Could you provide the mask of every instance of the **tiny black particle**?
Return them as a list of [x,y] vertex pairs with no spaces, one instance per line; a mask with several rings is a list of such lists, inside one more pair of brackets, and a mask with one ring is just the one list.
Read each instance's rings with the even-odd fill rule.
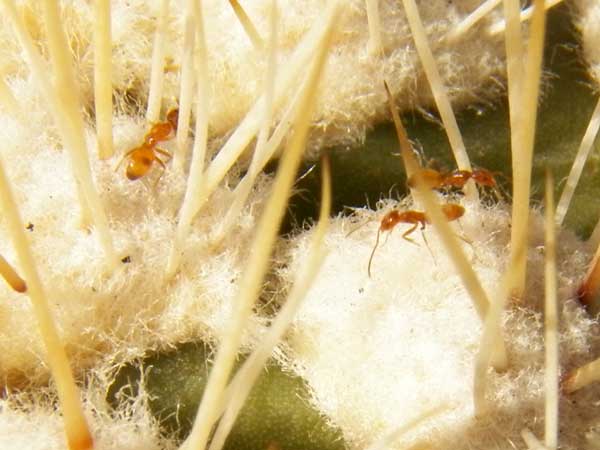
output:
[[34,230],[34,224],[30,222],[29,222],[26,227],[27,230],[33,232]]
[[121,259],[122,264],[123,263],[126,264],[131,262],[131,257],[129,256],[127,256]]

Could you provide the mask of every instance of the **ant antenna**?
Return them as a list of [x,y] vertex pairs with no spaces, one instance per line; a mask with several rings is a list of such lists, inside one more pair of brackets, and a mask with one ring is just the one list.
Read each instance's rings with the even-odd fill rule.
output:
[[352,234],[357,231],[361,228],[374,220],[375,219],[369,218],[371,219],[368,219],[364,222],[355,227],[345,235],[348,237]]
[[374,255],[379,243],[381,228],[379,228],[377,234],[376,241],[371,253],[370,256],[368,263],[368,275],[370,279],[371,277],[371,270],[372,262]]

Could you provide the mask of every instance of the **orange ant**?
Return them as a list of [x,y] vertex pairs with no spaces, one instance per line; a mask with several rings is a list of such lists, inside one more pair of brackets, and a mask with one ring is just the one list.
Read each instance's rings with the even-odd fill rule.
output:
[[[412,224],[412,226],[402,234],[403,238],[411,243],[416,244],[409,236],[416,230],[420,224],[422,231],[429,222],[425,213],[420,211],[410,210],[403,211],[393,210],[385,215],[382,219],[377,234],[376,241],[370,256],[368,264],[368,274],[371,278],[371,268],[373,257],[378,246],[381,232],[390,231],[399,223]],[[448,221],[453,221],[458,219],[464,215],[465,210],[461,205],[450,203],[441,206],[443,213]]]
[[[465,170],[456,170],[449,173],[443,173],[433,169],[420,169],[419,174],[428,188],[432,189],[453,188],[462,188],[471,178],[478,186],[487,187],[493,189],[498,198],[502,199],[497,187],[497,183],[492,172],[482,168],[476,168],[471,171]],[[410,188],[414,188],[416,184],[415,174],[408,178],[407,183]]]
[[165,162],[159,156],[159,154],[169,159],[171,158],[171,154],[167,151],[158,147],[157,144],[172,138],[177,129],[178,113],[178,109],[174,108],[167,113],[166,122],[159,122],[153,125],[150,130],[145,136],[142,144],[128,151],[123,157],[117,166],[117,169],[126,158],[130,158],[126,167],[126,175],[129,180],[136,180],[146,175],[150,170],[154,162],[160,163],[164,173],[166,169]]

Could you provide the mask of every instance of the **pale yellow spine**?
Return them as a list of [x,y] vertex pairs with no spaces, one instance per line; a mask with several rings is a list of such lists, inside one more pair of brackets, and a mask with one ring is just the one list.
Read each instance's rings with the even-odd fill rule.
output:
[[[429,44],[425,30],[415,0],[402,0],[413,39],[433,95],[457,165],[460,170],[472,171],[469,158],[450,102]],[[465,186],[465,193],[468,200],[473,201],[478,200],[478,191],[472,179]]]
[[328,18],[326,31],[318,46],[318,51],[311,70],[311,75],[307,84],[299,114],[294,125],[295,132],[285,153],[274,182],[271,196],[257,227],[256,236],[252,244],[247,269],[243,274],[228,331],[221,340],[215,359],[191,433],[181,447],[187,450],[204,450],[224,397],[224,389],[235,360],[244,327],[260,289],[277,233],[304,149],[316,96],[317,88],[332,38],[335,23],[340,14],[339,2],[332,2],[325,13]]
[[559,396],[559,345],[558,326],[559,320],[558,316],[557,281],[556,238],[554,215],[554,187],[553,178],[549,172],[546,176],[545,193],[545,247],[544,251],[545,265],[545,272],[544,276],[545,288],[544,326],[545,342],[545,435],[544,439],[546,448],[550,450],[556,450],[558,446]]
[[94,38],[94,90],[98,154],[100,159],[110,158],[114,154],[112,127],[112,64],[111,13],[110,0],[95,0]]
[[68,359],[61,341],[49,307],[45,292],[34,262],[22,221],[15,201],[2,163],[0,163],[0,202],[18,259],[28,286],[27,292],[30,297],[42,340],[46,348],[49,367],[55,382],[63,415],[68,445],[70,450],[84,450],[93,448],[93,440],[84,416],[79,391],[75,383]]

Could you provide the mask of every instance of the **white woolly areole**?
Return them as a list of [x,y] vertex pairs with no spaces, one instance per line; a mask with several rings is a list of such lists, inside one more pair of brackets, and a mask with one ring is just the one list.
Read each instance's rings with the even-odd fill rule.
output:
[[[161,436],[158,421],[150,414],[147,395],[142,391],[135,397],[121,403],[118,409],[114,409],[105,401],[105,379],[100,385],[90,384],[83,393],[83,406],[87,421],[94,437],[94,450],[173,450],[177,447],[175,442]],[[34,450],[64,450],[67,446],[64,430],[64,420],[61,414],[56,410],[54,394],[39,388],[35,393],[21,394],[10,394],[0,401],[0,448],[5,449]]]
[[[368,51],[369,33],[364,0],[345,1],[345,17],[337,26],[338,32],[321,85],[315,118],[317,133],[327,143],[356,141],[363,138],[368,127],[388,116],[383,83],[384,76],[403,109],[433,105],[432,97],[414,46],[402,7],[396,0],[378,1],[384,57],[373,56]],[[491,14],[478,26],[452,45],[443,42],[447,33],[480,4],[479,0],[448,2],[444,0],[420,1],[419,7],[440,72],[452,100],[462,103],[496,99],[502,88],[498,81],[504,78],[504,49],[501,37],[488,37],[485,27],[500,17],[498,13]],[[210,132],[213,136],[225,134],[239,123],[263,90],[268,54],[254,49],[227,0],[203,1],[211,88],[210,99]],[[126,110],[146,104],[149,83],[153,36],[159,1],[134,0],[112,4],[112,46],[113,88],[118,108]],[[62,19],[75,57],[84,103],[91,107],[93,95],[93,4],[83,0],[62,3]],[[324,2],[316,0],[279,0],[278,63],[289,61],[294,49],[322,12]],[[185,1],[171,1],[168,20],[167,64],[163,98],[171,104],[179,93],[179,70],[183,41]],[[27,70],[10,26],[6,20],[0,20],[0,71],[2,75],[22,76]],[[20,5],[29,30],[42,49],[46,46],[40,2],[29,0]],[[264,41],[268,38],[268,16],[271,0],[242,2]]]
[[[395,448],[425,447],[439,449],[513,449],[513,442],[521,442],[520,433],[525,426],[543,435],[543,323],[541,309],[543,302],[543,226],[540,215],[533,212],[526,301],[509,306],[503,317],[503,327],[509,361],[508,369],[505,373],[488,372],[487,398],[490,407],[483,417],[474,418],[473,395],[474,364],[482,331],[482,324],[466,291],[431,226],[410,236],[418,245],[411,243],[400,237],[411,225],[399,224],[389,238],[384,235],[373,260],[372,279],[367,276],[367,264],[383,211],[374,212],[362,210],[358,220],[339,218],[334,221],[327,239],[329,254],[295,321],[287,343],[291,367],[308,381],[316,407],[341,428],[351,448],[363,449],[391,431],[402,427],[431,410],[442,406],[442,412],[412,429],[397,442]],[[597,325],[570,297],[589,255],[583,244],[567,232],[560,235],[559,261],[561,366],[563,370],[573,368],[598,352]],[[507,259],[510,215],[504,207],[488,208],[467,203],[466,215],[454,224],[455,232],[468,241],[463,247],[486,291],[492,295],[497,287]],[[583,448],[584,436],[596,423],[595,403],[599,390],[593,387],[569,397],[562,397],[560,405],[560,442],[563,449]],[[308,233],[293,242],[293,261],[301,261],[308,242]],[[372,221],[348,236],[349,232],[366,219]],[[406,200],[401,208],[412,208]]]
[[[185,188],[185,177],[168,168],[157,183],[161,170],[157,163],[145,179],[132,182],[126,178],[124,164],[115,172],[119,157],[104,162],[91,157],[96,183],[109,221],[110,231],[120,258],[129,258],[111,275],[106,273],[106,261],[96,232],[80,228],[79,204],[68,155],[57,143],[57,139],[49,125],[50,119],[38,106],[31,109],[25,121],[0,111],[0,139],[5,143],[0,150],[25,225],[29,227],[28,235],[34,257],[49,299],[50,306],[76,372],[101,360],[124,361],[141,355],[147,351],[191,340],[216,341],[226,328],[237,290],[238,280],[247,260],[248,245],[254,232],[255,215],[260,213],[270,182],[266,176],[260,181],[230,236],[216,249],[209,239],[231,203],[231,191],[226,187],[217,188],[208,205],[195,221],[187,239],[179,272],[173,280],[166,280],[164,275]],[[13,291],[2,281],[0,285],[0,324],[0,377],[9,383],[46,381],[45,351],[28,298]],[[121,116],[114,119],[115,149],[119,155],[142,142],[146,128],[142,118]],[[16,260],[4,219],[0,217],[0,253],[14,264]],[[244,345],[249,346],[257,337],[265,320],[255,315],[246,333]],[[39,101],[28,83],[14,84],[24,105]],[[174,142],[163,145],[172,151]]]
[[577,25],[582,37],[584,54],[589,67],[590,73],[595,80],[600,84],[600,3],[595,0],[577,0],[575,4],[578,10]]

